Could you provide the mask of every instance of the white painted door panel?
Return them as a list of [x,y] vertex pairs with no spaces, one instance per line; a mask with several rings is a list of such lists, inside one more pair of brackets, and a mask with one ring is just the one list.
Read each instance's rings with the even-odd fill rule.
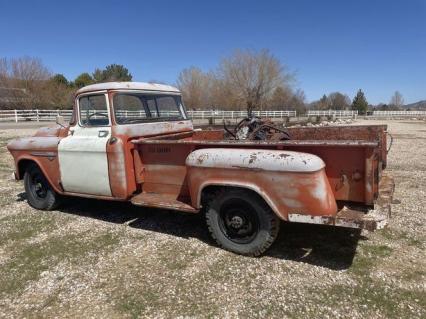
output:
[[77,125],[73,130],[73,134],[61,140],[58,148],[60,169],[62,186],[66,192],[107,196],[112,196],[109,180],[108,167],[108,162],[106,150],[107,142],[111,134],[111,127],[80,127]]

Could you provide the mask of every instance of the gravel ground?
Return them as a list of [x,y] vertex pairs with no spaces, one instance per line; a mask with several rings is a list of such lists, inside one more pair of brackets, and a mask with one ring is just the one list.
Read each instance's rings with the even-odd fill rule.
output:
[[181,213],[133,207],[132,205],[72,198],[58,211],[44,212],[33,210],[26,203],[22,184],[10,180],[12,161],[4,146],[12,137],[32,134],[34,129],[0,129],[0,317],[8,318],[37,317],[94,317],[98,318],[175,317],[379,318],[426,318],[425,274],[426,140],[426,121],[389,121],[390,131],[395,139],[389,158],[389,168],[396,180],[395,198],[401,203],[392,205],[393,217],[387,229],[373,233],[311,225],[283,224],[278,240],[267,254],[259,258],[239,256],[217,248],[207,235],[206,227],[201,216]]

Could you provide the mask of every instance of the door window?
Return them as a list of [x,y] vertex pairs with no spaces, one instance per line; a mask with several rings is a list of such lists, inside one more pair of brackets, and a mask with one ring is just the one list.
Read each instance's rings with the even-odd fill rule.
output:
[[94,95],[84,96],[79,99],[79,111],[80,121],[81,125],[86,126],[107,126],[110,124],[109,120],[108,109],[105,95],[101,94],[99,95]]

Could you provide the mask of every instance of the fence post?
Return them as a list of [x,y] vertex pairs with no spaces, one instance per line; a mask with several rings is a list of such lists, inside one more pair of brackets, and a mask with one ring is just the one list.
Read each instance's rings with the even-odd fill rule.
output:
[[15,123],[19,122],[18,121],[18,114],[16,109],[14,110],[15,118]]
[[40,110],[36,109],[36,119],[38,123],[39,121],[39,111]]

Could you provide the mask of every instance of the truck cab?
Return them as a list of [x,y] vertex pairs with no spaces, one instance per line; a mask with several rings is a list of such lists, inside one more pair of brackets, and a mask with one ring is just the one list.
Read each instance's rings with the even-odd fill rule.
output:
[[65,192],[69,192],[120,199],[125,199],[135,191],[134,177],[125,162],[130,160],[131,153],[129,141],[136,137],[140,138],[193,130],[192,123],[188,118],[181,100],[180,92],[175,88],[171,86],[156,84],[121,83],[114,85],[97,84],[86,87],[78,91],[75,101],[75,121],[71,123],[66,137],[60,140],[58,151],[58,156],[61,178],[61,186]]

